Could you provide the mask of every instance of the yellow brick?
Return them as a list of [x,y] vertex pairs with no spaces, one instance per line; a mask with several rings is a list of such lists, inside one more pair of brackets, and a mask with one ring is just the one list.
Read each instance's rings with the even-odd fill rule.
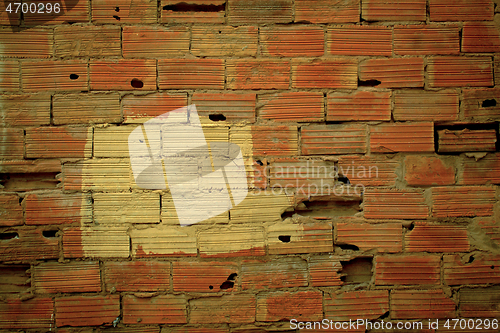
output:
[[196,238],[193,228],[171,227],[159,228],[150,228],[138,230],[135,229],[131,231],[132,245],[132,255],[135,257],[160,256],[196,256],[197,254]]
[[94,129],[94,157],[129,157],[128,138],[129,134],[138,126],[109,126],[111,127],[97,128]]
[[[176,212],[174,203],[170,193],[163,193],[162,196],[161,217],[162,223],[165,223],[169,225],[179,225],[179,220]],[[196,224],[213,224],[228,223],[229,219],[229,214],[226,212],[210,218],[199,222]],[[193,210],[197,209],[196,201],[202,198],[193,198]],[[198,216],[199,214],[194,213]]]
[[281,214],[285,212],[286,209],[292,206],[292,199],[284,193],[273,194],[271,191],[262,191],[260,192],[250,192],[244,200],[238,205],[230,210],[230,218],[231,222],[246,223],[261,223],[266,222],[281,221]]
[[77,257],[119,257],[124,258],[129,257],[130,242],[126,227],[100,227],[93,226],[91,227],[86,227],[65,229],[63,235],[63,244],[64,256],[68,258]]
[[160,223],[160,198],[158,193],[93,193],[94,205],[94,219],[97,224],[106,224],[139,223]]
[[258,226],[241,226],[233,225],[231,226],[217,227],[212,229],[200,232],[198,236],[200,251],[200,255],[203,257],[221,257],[244,256],[250,256],[265,255],[264,242],[264,237],[263,228]]
[[316,222],[295,224],[289,223],[282,223],[280,222],[267,226],[267,242],[269,253],[270,254],[312,253],[329,252],[333,252],[333,233],[331,223],[327,223],[323,222],[319,223]]
[[63,186],[65,190],[76,190],[87,191],[91,190],[102,191],[122,191],[130,189],[130,179],[131,175],[129,159],[99,159],[95,160],[88,160],[75,163],[66,163],[63,167]]

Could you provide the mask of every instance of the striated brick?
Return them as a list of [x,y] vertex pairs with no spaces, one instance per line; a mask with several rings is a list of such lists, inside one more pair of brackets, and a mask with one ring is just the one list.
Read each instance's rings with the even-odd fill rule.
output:
[[210,93],[194,92],[191,98],[192,103],[196,105],[198,115],[202,117],[210,117],[210,115],[217,115],[222,114],[228,122],[241,122],[239,121],[255,122],[256,93],[233,93],[229,92],[221,93]]
[[121,29],[117,26],[80,26],[72,25],[70,26],[59,26],[54,29],[54,50],[56,56],[61,57],[90,57],[121,56]]
[[243,56],[256,56],[258,47],[258,31],[257,27],[243,26],[238,27],[222,26],[216,26],[211,28],[203,27],[192,27],[191,53],[196,56],[224,57]]
[[446,129],[437,131],[438,137],[438,153],[461,152],[488,151],[496,151],[496,132],[494,129],[488,130],[471,130],[467,129],[461,130],[451,130]]
[[391,118],[391,93],[387,91],[368,91],[358,90],[351,93],[337,92],[329,93],[327,97],[327,121],[389,121]]
[[103,94],[88,93],[84,94],[76,94],[54,95],[52,101],[52,113],[54,125],[91,123],[112,123],[121,122],[122,118],[120,108],[120,95],[117,93]]
[[170,94],[164,93],[151,93],[153,94],[141,95],[126,95],[121,99],[123,111],[124,121],[126,123],[143,123],[151,118],[159,116],[167,112],[172,111],[187,105],[187,93],[174,93]]
[[63,264],[56,262],[45,262],[34,266],[33,285],[37,293],[61,293],[84,292],[101,292],[101,282],[99,264],[98,262],[72,262]]
[[228,23],[231,25],[254,24],[286,23],[292,22],[293,14],[293,5],[292,0],[228,0]]
[[233,324],[252,323],[255,321],[256,309],[256,300],[254,295],[246,294],[232,294],[219,297],[207,297],[190,300],[189,304],[190,320],[190,324],[206,324],[229,323]]
[[459,173],[458,180],[458,184],[463,185],[497,184],[500,184],[500,154],[496,153],[497,154],[489,154],[477,161],[474,159],[465,157],[463,160],[463,170]]
[[[393,88],[416,87],[424,87],[424,65],[423,58],[392,58],[390,59],[371,59],[361,62],[359,66],[359,80],[364,84],[371,86],[375,86],[378,88]],[[366,80],[366,84],[362,82]]]
[[492,284],[496,284],[500,283],[500,256],[496,255],[482,254],[475,254],[468,257],[468,259],[461,259],[461,255],[444,255],[443,260],[443,270],[444,282],[448,285]]
[[95,193],[92,195],[93,199],[93,214],[94,222],[98,224],[117,224],[132,223],[136,224],[141,223],[160,223],[160,197],[158,193],[139,193],[133,192],[131,193]]
[[247,59],[243,60],[227,60],[226,75],[227,87],[230,89],[289,89],[290,73],[290,65],[289,61],[268,60],[256,59]]
[[358,67],[357,60],[345,59],[339,59],[337,60],[328,60],[314,61],[306,63],[297,61],[292,64],[292,88],[331,88],[356,89],[357,85],[357,79]]
[[459,109],[459,94],[455,91],[448,91],[430,92],[422,90],[420,91],[400,91],[395,94],[393,116],[395,121],[452,121],[457,120]]
[[242,262],[241,271],[241,290],[252,289],[272,289],[279,288],[302,287],[307,286],[307,265],[305,261],[299,258],[294,258],[292,257],[287,259],[268,261],[262,261],[250,260]]
[[324,300],[324,307],[325,317],[330,320],[339,321],[347,321],[354,318],[361,319],[375,319],[389,311],[389,293],[385,290],[376,290],[372,291],[355,291],[345,292],[338,294],[333,294],[325,293]]
[[236,206],[230,209],[231,222],[238,223],[261,223],[264,221],[268,222],[281,221],[281,215],[288,207],[292,206],[292,202],[285,193],[279,193],[275,194],[270,191],[264,191],[262,192],[249,192],[244,200]]
[[26,225],[43,225],[66,224],[77,223],[78,225],[93,222],[92,211],[92,201],[90,195],[86,194],[64,194],[60,192],[53,192],[51,193],[31,193],[26,195],[23,204],[25,211],[25,219]]
[[474,223],[483,231],[486,236],[486,241],[490,240],[494,243],[496,243],[500,244],[500,223],[495,221],[493,218],[488,217],[486,218],[480,218]]
[[429,0],[430,21],[472,21],[493,20],[494,9],[492,1],[488,0]]
[[200,231],[198,235],[199,252],[201,257],[225,257],[248,256],[260,256],[265,255],[263,228],[255,226],[238,226],[234,225],[221,227]]
[[131,295],[127,295],[123,297],[123,324],[135,324],[139,323],[144,324],[168,324],[187,323],[187,313],[186,315],[187,302],[185,296],[181,295],[164,295],[148,298],[141,298]]
[[320,287],[339,286],[343,284],[340,272],[342,269],[340,258],[332,255],[326,256],[315,256],[308,258],[308,269],[310,278],[310,282],[311,286],[316,287]]
[[14,32],[10,30],[0,30],[0,44],[2,47],[0,50],[0,57],[7,58],[50,58],[53,54],[53,34],[52,30],[44,29],[35,28],[27,30]]
[[125,258],[129,257],[130,239],[126,227],[113,227],[92,226],[88,227],[70,228],[63,229],[62,243],[64,258],[80,258],[84,257],[97,258]]
[[496,287],[484,288],[462,288],[459,292],[459,316],[465,318],[492,318],[500,316],[500,310],[498,306],[498,300],[500,297],[500,290],[497,285]]
[[333,238],[332,225],[329,223],[303,223],[299,224],[285,223],[280,222],[270,225],[266,228],[267,240],[267,245],[269,254],[289,254],[310,253],[333,252]]
[[103,276],[107,292],[114,290],[127,292],[134,291],[144,292],[149,291],[168,291],[170,287],[170,263],[158,261],[130,261],[114,262],[110,261],[104,263]]
[[396,290],[391,292],[391,317],[394,319],[418,319],[441,318],[453,318],[456,316],[455,311],[456,306],[455,302],[451,299],[441,290],[426,290],[422,291],[412,290]]
[[141,230],[134,229],[130,232],[132,244],[132,253],[134,257],[142,258],[143,257],[157,257],[180,256],[197,256],[197,249],[196,238],[194,234],[194,230],[183,229],[178,227],[169,227],[164,229],[157,228],[139,229]]
[[34,298],[22,301],[18,298],[14,298],[10,299],[6,299],[0,303],[0,328],[4,329],[15,330],[26,329],[45,330],[43,331],[51,330],[54,324],[53,320],[54,310],[54,301],[50,298]]
[[16,160],[0,161],[0,173],[23,173],[27,174],[34,173],[60,173],[62,169],[61,165],[61,161],[56,159],[39,159],[35,160]]
[[263,55],[267,56],[302,57],[313,57],[322,56],[324,53],[324,32],[322,28],[318,27],[304,26],[298,27],[261,27],[259,31],[260,35],[260,43]]
[[481,121],[496,120],[500,120],[500,97],[500,89],[496,88],[474,89],[466,88],[462,90],[462,98],[461,103],[464,113],[465,120],[477,120]]
[[428,59],[427,70],[429,87],[433,88],[446,87],[489,86],[493,86],[493,76],[492,61],[491,57],[457,57],[449,56],[447,57],[432,57]]
[[123,58],[163,58],[175,55],[182,55],[189,52],[189,32],[187,27],[152,27],[124,26],[122,34]]
[[0,95],[0,125],[5,126],[29,126],[50,125],[51,96],[46,94],[25,94],[21,95]]
[[73,60],[59,61],[47,60],[45,61],[26,61],[21,63],[22,81],[22,87],[25,92],[56,91],[84,91],[88,90],[87,62],[82,60]]
[[92,0],[92,22],[100,24],[104,24],[108,23],[113,24],[118,24],[122,23],[131,24],[152,24],[157,23],[157,1],[151,0],[135,0],[132,3],[126,0]]
[[100,191],[107,190],[117,191],[130,190],[130,161],[121,159],[92,159],[64,165],[63,174],[63,189],[68,190],[87,191],[99,189]]
[[[62,4],[59,1],[60,7],[60,13],[56,15],[48,14],[46,8],[44,14],[39,13],[39,9],[35,14],[30,11],[23,15],[23,20],[26,25],[31,26],[67,23],[88,22],[89,18],[89,0],[65,0]],[[45,1],[54,4],[58,1]]]
[[277,121],[307,122],[324,121],[324,110],[323,93],[309,92],[289,92],[287,93],[280,93],[263,95],[259,95],[259,116],[264,119],[269,119]]
[[500,32],[496,24],[492,22],[468,22],[463,25],[461,52],[471,53],[500,52]]
[[120,316],[120,295],[110,295],[100,296],[81,296],[59,297],[55,297],[55,319],[57,327],[66,326],[98,326],[104,324],[110,325],[116,318]]
[[156,90],[156,74],[157,72],[155,60],[145,60],[141,59],[125,60],[92,60],[89,67],[90,79],[90,90],[134,90],[138,89],[145,90]]
[[110,127],[94,128],[93,152],[93,156],[102,158],[111,157],[115,158],[124,157],[130,157],[128,139],[131,132],[137,128],[136,126],[108,126]]
[[397,256],[377,256],[375,267],[375,285],[440,285],[440,268],[441,260],[440,256],[399,255]]
[[[257,156],[261,156],[272,155],[276,156],[291,155],[296,155],[298,147],[298,132],[296,126],[247,126],[243,127],[232,127],[230,130],[230,137],[231,142],[239,145],[242,149],[243,156],[250,154]],[[250,143],[251,143],[252,150],[248,152],[244,147]]]
[[382,219],[426,219],[429,215],[429,209],[425,202],[424,196],[422,190],[375,189],[367,189],[364,194],[364,214],[365,218]]
[[[4,265],[0,265],[0,293],[4,294],[11,293],[29,293],[31,286],[31,282],[30,275],[31,277],[30,265],[19,265],[8,264]],[[0,321],[1,324],[1,318]]]
[[[301,160],[294,158],[282,158],[272,160],[268,168],[269,170],[270,187],[284,189],[286,194],[294,189],[298,189],[303,192],[304,187],[310,191],[312,187],[316,191],[326,189],[330,190],[334,185],[334,179],[337,175],[337,170],[332,161],[312,160]],[[280,211],[276,213],[281,214],[287,206],[281,205]],[[264,220],[271,221],[267,216]],[[277,214],[278,221],[282,219]],[[293,205],[290,202],[289,206]]]
[[160,89],[224,89],[224,60],[220,59],[160,59],[158,62],[158,84]]
[[402,252],[402,229],[401,224],[397,223],[383,224],[355,223],[336,223],[336,240],[335,244],[344,244],[353,245],[364,251],[374,249],[378,252]]
[[295,0],[295,22],[320,23],[340,23],[359,22],[360,16],[360,11],[359,0],[349,0],[340,2],[336,0],[319,0],[312,2],[308,0]]
[[0,221],[0,227],[21,225],[24,224],[23,215],[23,209],[21,206],[21,200],[23,199],[16,194],[2,194],[0,197],[0,215],[2,218]]
[[384,153],[407,152],[434,152],[434,138],[433,123],[429,122],[421,122],[417,123],[402,123],[384,124],[370,127],[370,149],[372,153]]
[[88,158],[92,156],[92,128],[78,127],[40,127],[26,130],[25,145],[27,158],[38,158],[83,157]]
[[281,321],[295,319],[298,321],[319,321],[323,318],[322,303],[322,293],[318,291],[300,291],[295,293],[289,292],[277,293],[259,294],[257,300],[256,321]]
[[13,27],[14,29],[14,26],[19,26],[20,22],[21,12],[23,11],[19,11],[16,14],[14,9],[10,14],[6,9],[6,6],[8,6],[9,2],[6,2],[1,5],[0,10],[1,8],[0,17],[0,25],[9,25]]
[[361,6],[362,19],[366,21],[426,21],[426,0],[363,0]]
[[359,153],[366,153],[366,139],[367,133],[366,126],[362,124],[357,124],[353,125],[309,125],[301,128],[301,154],[304,155],[342,154]]
[[404,26],[396,26],[394,29],[394,53],[401,55],[433,55],[440,54],[444,55],[453,54],[459,54],[460,50],[459,26],[425,25],[406,25]]
[[432,198],[433,202],[432,211],[434,217],[455,217],[466,216],[470,217],[475,216],[491,216],[493,213],[493,206],[495,202],[495,189],[491,187],[473,186],[465,186],[461,187],[436,187],[432,188]]
[[34,230],[18,229],[14,230],[10,229],[6,232],[1,232],[2,240],[0,243],[0,261],[14,261],[27,262],[32,260],[53,259],[59,258],[59,238],[51,235],[44,234],[44,230],[42,228]]
[[20,74],[19,76],[20,69],[20,65],[18,61],[0,61],[0,90],[8,92],[19,91],[20,89]]
[[[173,262],[173,288],[174,292],[219,292],[225,290],[232,291],[234,286],[234,281],[238,271],[237,263],[231,262]],[[226,282],[231,281],[232,285]]]
[[405,180],[408,185],[415,186],[446,185],[451,185],[455,184],[455,179],[456,169],[453,164],[451,164],[449,160],[445,160],[434,156],[420,156],[406,156],[405,161]]
[[355,55],[378,56],[392,56],[392,28],[383,26],[367,26],[353,25],[351,26],[345,26],[329,28],[327,36],[327,52],[331,55]]
[[400,163],[398,159],[394,159],[387,155],[377,156],[359,156],[354,155],[350,156],[341,156],[338,161],[338,170],[339,174],[348,178],[350,183],[353,185],[361,184],[365,186],[391,186],[395,184],[397,178],[396,171]]

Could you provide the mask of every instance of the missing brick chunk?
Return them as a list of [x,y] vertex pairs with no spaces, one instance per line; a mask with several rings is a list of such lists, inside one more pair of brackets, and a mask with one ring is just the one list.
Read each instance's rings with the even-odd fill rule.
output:
[[135,88],[143,88],[144,84],[143,81],[140,80],[135,78],[131,80],[131,86]]
[[381,81],[373,79],[369,80],[358,80],[358,86],[365,87],[375,87],[381,84]]
[[14,232],[9,232],[7,233],[0,233],[0,240],[7,240],[14,239],[18,239],[19,237],[18,233]]
[[342,268],[341,273],[341,280],[346,283],[360,283],[369,282],[372,277],[372,258],[363,257],[359,257],[348,261],[341,261]]
[[79,78],[79,75],[75,74],[70,74],[70,76],[69,76],[71,80],[75,80]]
[[213,290],[214,287],[211,285],[209,287],[210,290]]
[[257,160],[255,161],[258,165],[263,166],[264,164],[261,160]]
[[339,175],[338,180],[339,181],[345,184],[350,184],[350,182],[348,178],[348,177],[341,175]]
[[57,234],[58,230],[44,230],[43,232],[42,230],[42,235],[46,238],[52,238],[57,237]]
[[211,5],[193,4],[184,2],[180,2],[178,3],[164,6],[162,10],[167,10],[175,12],[221,12],[225,11],[225,3],[221,5],[217,5],[209,4]]
[[115,7],[115,12],[119,12],[120,10],[120,8],[119,7]]
[[291,241],[291,236],[289,235],[280,235],[282,236],[278,236],[278,238],[281,242],[288,243]]
[[226,119],[226,117],[222,114],[211,114],[213,115],[209,115],[209,119],[212,121],[216,122],[217,121],[225,121]]
[[337,244],[337,246],[341,248],[343,250],[348,250],[359,251],[359,247],[356,246],[351,244]]
[[114,18],[119,21],[120,21],[120,17],[116,15],[113,15],[113,19]]
[[482,107],[493,107],[497,105],[497,103],[495,99],[487,99],[482,102]]
[[220,289],[223,290],[230,289],[234,287],[234,282],[230,281],[225,281],[225,282],[221,284]]

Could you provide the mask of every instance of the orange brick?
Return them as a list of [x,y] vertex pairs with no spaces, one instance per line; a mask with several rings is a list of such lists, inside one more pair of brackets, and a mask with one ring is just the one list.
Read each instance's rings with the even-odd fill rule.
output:
[[224,89],[224,61],[221,59],[160,59],[158,62],[159,89]]
[[391,118],[391,93],[383,91],[381,92],[358,90],[351,93],[335,92],[328,94],[327,101],[327,121],[389,121]]
[[257,306],[256,321],[281,321],[295,319],[298,321],[319,321],[323,318],[322,299],[322,293],[318,291],[300,291],[295,293],[291,292],[260,294],[257,300]]
[[26,156],[29,158],[43,158],[66,157],[85,157],[87,158],[92,156],[92,129],[83,127],[40,127],[26,130]]
[[0,96],[0,124],[10,126],[31,126],[46,125],[50,124],[51,95],[46,94],[25,94],[21,95],[4,95]]
[[288,190],[292,188],[302,189],[305,188],[311,189],[312,187],[316,191],[319,189],[331,189],[334,185],[334,178],[338,174],[333,162],[317,160],[306,160],[294,158],[278,158],[272,160],[267,168],[269,171],[270,186],[273,187]]
[[189,1],[189,4],[184,5],[177,0],[161,0],[161,23],[225,23],[226,0],[193,0]]
[[330,320],[339,321],[347,321],[354,318],[361,319],[375,319],[389,311],[389,296],[388,291],[382,290],[377,290],[375,291],[351,291],[334,294],[325,293],[324,300],[324,307],[325,317]]
[[430,92],[422,90],[420,91],[400,91],[395,94],[393,116],[396,121],[452,121],[457,120],[459,111],[459,94],[455,91],[448,91]]
[[7,226],[12,226],[21,225],[24,223],[23,218],[23,210],[21,206],[21,198],[16,194],[4,194],[0,196],[0,215],[2,218],[0,221],[0,226],[4,227]]
[[284,223],[280,222],[267,227],[267,245],[269,254],[291,254],[310,253],[333,252],[333,239],[332,224],[323,222],[313,223]]
[[0,151],[0,159],[23,159],[24,155],[24,132],[22,129],[6,128],[0,128],[0,142],[2,142],[2,148]]
[[364,214],[365,218],[394,219],[426,219],[429,215],[429,209],[425,202],[423,192],[419,190],[407,190],[385,189],[367,189],[364,194]]
[[422,156],[407,156],[405,159],[405,180],[409,185],[414,186],[445,185],[453,185],[455,182],[455,176],[456,170],[453,164],[446,160],[437,157],[427,156]]
[[341,59],[343,60],[320,60],[307,63],[295,61],[292,66],[292,88],[333,88],[356,89],[357,85],[357,60]]
[[83,22],[88,22],[89,18],[89,9],[90,7],[89,0],[67,0],[63,3],[56,1],[43,1],[54,5],[59,2],[61,8],[60,13],[54,16],[54,9],[51,14],[46,14],[48,13],[41,14],[37,12],[33,13],[30,11],[23,15],[24,23],[29,26],[61,24],[66,22],[70,23]]
[[123,324],[135,324],[139,323],[144,324],[170,324],[187,323],[187,316],[186,312],[187,302],[184,295],[162,295],[149,298],[140,298],[130,295],[123,296]]
[[127,95],[122,98],[123,115],[124,117],[125,123],[141,123],[150,118],[159,116],[167,112],[172,111],[187,105],[187,93],[174,93],[170,94],[164,93],[152,93],[154,94],[140,95]]
[[189,30],[185,27],[150,27],[124,26],[122,36],[123,58],[163,58],[175,55],[182,55],[189,52]]
[[110,325],[120,314],[120,295],[110,295],[100,296],[82,296],[60,297],[55,297],[55,306],[56,314],[55,316],[56,326],[98,326],[104,324]]
[[292,0],[229,0],[228,5],[229,12],[228,19],[228,23],[232,25],[255,24],[286,23],[292,22],[293,12],[293,5]]
[[365,26],[353,25],[351,26],[333,27],[328,30],[327,39],[328,43],[327,50],[330,55],[356,55],[379,56],[392,56],[392,30],[390,27],[378,26]]
[[257,156],[266,156],[271,155],[275,156],[292,155],[296,155],[297,151],[297,143],[298,131],[296,126],[251,126],[251,132],[253,144],[253,153]]
[[311,122],[324,120],[324,110],[323,93],[309,92],[291,92],[287,93],[280,93],[269,95],[259,95],[259,114],[262,119],[271,119],[277,121]]
[[340,23],[359,22],[360,12],[359,0],[351,0],[340,2],[336,0],[321,0],[312,2],[308,0],[295,0],[295,22],[326,23]]
[[496,287],[482,288],[461,288],[459,294],[459,313],[461,317],[468,318],[495,318],[500,316],[500,309],[498,309],[498,299],[500,296],[500,290],[497,285]]
[[494,5],[492,1],[488,0],[429,0],[430,21],[480,21],[487,20],[492,21],[494,13]]
[[125,23],[132,24],[152,24],[157,23],[157,1],[149,0],[138,0],[131,3],[126,0],[92,0],[92,21],[95,23],[104,24],[108,23],[115,24]]
[[339,174],[347,177],[353,186],[359,184],[366,186],[394,186],[397,178],[396,171],[400,163],[398,159],[392,159],[387,156],[356,156],[340,156],[338,163],[338,168]]
[[445,255],[443,258],[444,276],[444,280],[447,285],[459,285],[482,284],[498,284],[500,280],[500,256],[496,255],[482,254],[476,254],[469,256],[468,260],[461,259],[460,255]]
[[495,202],[495,189],[491,187],[471,186],[465,186],[461,187],[436,187],[432,188],[432,194],[433,204],[432,209],[434,217],[455,217],[466,216],[470,217],[475,216],[491,216],[493,213],[493,206]]
[[233,285],[238,272],[238,268],[234,262],[173,262],[173,288],[174,292],[203,292],[207,293],[224,291],[227,287],[227,291],[234,291],[233,287],[226,284],[226,281],[232,281]]
[[494,66],[495,82],[500,82],[500,58],[499,56],[495,56],[494,59]]
[[368,82],[369,85],[374,80],[373,86],[380,88],[392,88],[415,87],[424,87],[424,65],[423,58],[392,58],[390,59],[371,59],[361,62],[359,68],[359,80]]
[[353,223],[337,223],[335,228],[336,232],[336,239],[335,244],[346,244],[353,245],[364,251],[374,249],[378,252],[402,252],[402,229],[401,224],[397,223],[385,224]]
[[156,90],[156,60],[147,60],[137,59],[135,60],[94,60],[90,62],[90,86],[91,90],[139,90]]
[[25,329],[46,330],[51,330],[54,325],[53,319],[54,311],[54,301],[50,298],[35,298],[27,300],[21,300],[18,298],[13,299],[7,299],[3,302],[0,303],[0,328],[14,330]]
[[99,266],[99,262],[86,262],[74,262],[62,264],[57,262],[45,262],[34,266],[33,285],[37,293],[61,293],[84,292],[101,292],[101,282]]
[[331,255],[326,256],[313,256],[308,259],[308,267],[310,278],[310,282],[313,287],[330,286],[339,286],[343,284],[340,271],[342,270],[342,266],[340,261],[340,257],[338,257]]
[[462,89],[462,98],[461,105],[463,106],[464,116],[467,120],[477,120],[481,121],[496,120],[500,119],[500,97],[500,89],[498,88],[473,89],[469,88]]
[[243,261],[241,268],[241,290],[252,289],[257,290],[266,289],[300,287],[304,287],[308,285],[307,276],[307,265],[305,261],[299,258],[291,258],[275,261],[258,261],[254,260],[250,261]]
[[244,323],[252,323],[255,321],[256,309],[256,300],[254,295],[248,294],[234,294],[230,295],[225,295],[221,297],[209,297],[194,299],[189,302],[190,310],[190,324],[206,324],[229,323],[233,324]]
[[465,185],[495,184],[500,184],[500,154],[496,153],[497,154],[490,154],[477,161],[474,159],[465,157],[463,160],[463,170],[459,173],[458,180],[458,184]]
[[476,53],[493,52],[500,52],[500,32],[496,24],[492,22],[469,22],[464,24],[462,36],[462,52]]
[[170,287],[170,263],[158,261],[135,261],[111,262],[104,262],[103,276],[107,292],[112,290],[121,291],[138,291],[142,292],[151,291],[168,291]]
[[227,60],[227,87],[230,89],[289,89],[290,73],[290,65],[289,61],[247,59],[245,60]]
[[493,86],[493,78],[492,59],[489,57],[456,57],[450,56],[448,57],[432,57],[428,59],[427,71],[429,87],[433,88],[446,87],[477,86]]
[[449,152],[456,152],[495,151],[497,139],[495,129],[487,130],[471,130],[467,129],[461,130],[450,130],[446,129],[437,131],[438,137],[438,152],[442,153]]
[[456,306],[455,302],[451,299],[441,290],[427,290],[423,291],[417,290],[396,290],[391,292],[391,317],[395,319],[418,319],[441,318],[454,318],[456,315],[455,310]]
[[59,26],[54,29],[55,54],[59,57],[88,57],[121,56],[121,29],[117,26],[80,26],[73,25],[69,26]]
[[435,225],[429,225],[425,223],[419,223],[417,222],[413,229],[405,234],[405,251],[410,252],[467,252],[470,248],[467,229],[461,226]]
[[260,28],[260,43],[263,55],[268,56],[301,57],[313,57],[322,56],[324,53],[324,33],[323,29],[319,27],[302,26],[300,27],[264,27]]
[[0,161],[0,173],[22,173],[26,174],[35,173],[59,173],[62,171],[61,162],[60,160],[52,159],[53,160],[47,159],[41,159],[37,160],[20,160]]
[[434,138],[433,123],[427,122],[422,122],[418,123],[402,123],[384,124],[370,127],[370,148],[372,153],[384,153],[407,152],[434,152]]
[[366,134],[367,136],[366,126],[359,124],[354,125],[310,125],[302,127],[301,131],[302,155],[342,154],[357,153],[366,153]]
[[426,21],[426,0],[363,0],[361,6],[362,19],[366,21]]
[[0,242],[0,261],[16,261],[27,262],[31,260],[46,259],[55,259],[59,258],[59,237],[45,237],[43,233],[44,229],[40,228],[35,230],[22,229],[8,230],[7,236],[11,235],[13,238],[8,237]]
[[486,218],[482,218],[478,219],[476,223],[484,232],[488,238],[490,238],[493,243],[496,243],[500,245],[500,222],[496,222],[493,217],[488,217]]
[[78,60],[56,61],[26,61],[22,63],[22,84],[24,92],[55,91],[70,91],[68,90],[84,91],[88,90],[87,62]]
[[218,57],[223,56],[227,57],[238,56],[255,56],[258,48],[258,31],[257,27],[244,27],[217,26],[212,28],[202,27],[192,27],[191,53],[196,56],[205,56]]
[[196,105],[197,111],[200,116],[210,117],[210,115],[217,115],[222,114],[228,122],[232,122],[247,121],[252,123],[255,122],[256,94],[254,93],[233,93],[229,92],[221,93],[208,93],[194,92],[191,99],[192,103]]
[[7,58],[50,58],[53,54],[53,34],[52,30],[34,28],[32,29],[16,32],[7,30],[0,30],[0,43],[3,47],[0,51],[0,56]]
[[87,93],[83,94],[74,94],[54,95],[52,102],[52,111],[53,121],[55,125],[92,123],[112,123],[121,122],[120,97],[118,93],[103,94],[97,93]]
[[23,204],[25,211],[25,219],[27,225],[38,225],[67,224],[75,223],[82,224],[92,222],[92,200],[89,194],[64,194],[60,192],[55,192],[51,193],[31,193],[26,195]]
[[375,285],[440,285],[440,266],[441,260],[440,256],[398,255],[400,256],[376,256],[375,275]]
[[394,29],[394,53],[402,55],[430,55],[441,54],[445,55],[452,54],[459,54],[460,50],[459,27],[455,26],[425,25],[409,25],[405,26],[396,26]]
[[0,88],[2,91],[6,91],[10,92],[15,91],[19,91],[20,87],[20,82],[19,78],[20,66],[18,61],[0,61]]

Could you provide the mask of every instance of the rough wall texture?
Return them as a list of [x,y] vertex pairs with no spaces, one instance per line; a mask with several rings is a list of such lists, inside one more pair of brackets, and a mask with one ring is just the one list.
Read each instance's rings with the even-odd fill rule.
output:
[[[500,318],[500,155],[499,151],[500,91],[500,8],[491,0],[194,0],[185,2],[165,0],[66,0],[57,18],[46,14],[7,14],[2,3],[0,40],[0,331],[116,332],[227,332],[298,331],[290,328],[290,320],[347,322],[358,319],[390,322],[405,321],[424,322],[423,328],[412,332],[465,331],[443,328],[446,318]],[[241,146],[248,177],[249,195],[230,211],[188,227],[180,227],[170,191],[142,190],[135,182],[131,170],[127,139],[132,130],[152,117],[195,103],[209,141],[232,142]],[[388,332],[392,330],[349,326],[344,332]],[[427,320],[440,319],[440,328],[428,327]],[[193,211],[205,199],[192,198]]]

